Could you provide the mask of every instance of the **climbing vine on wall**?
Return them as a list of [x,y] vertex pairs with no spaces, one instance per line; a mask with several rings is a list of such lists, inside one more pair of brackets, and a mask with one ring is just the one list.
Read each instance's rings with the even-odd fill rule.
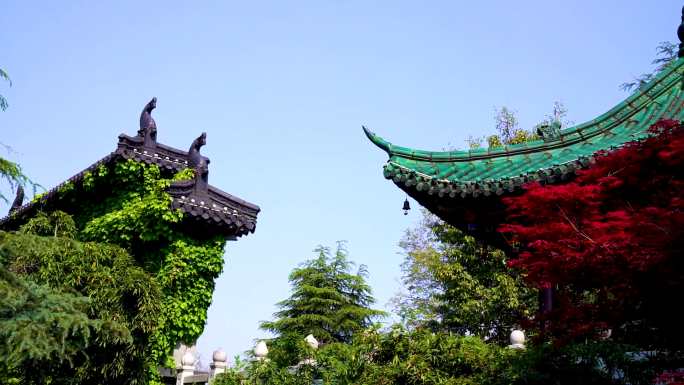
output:
[[183,212],[169,208],[173,199],[164,191],[172,181],[190,179],[195,175],[190,168],[172,175],[163,175],[158,166],[128,160],[108,166],[102,165],[83,176],[81,184],[61,187],[56,205],[74,216],[80,240],[116,244],[127,250],[144,269],[154,277],[159,284],[163,295],[157,333],[153,335],[149,353],[157,363],[168,364],[171,351],[178,342],[193,343],[202,333],[206,319],[206,311],[211,302],[215,280],[222,271],[225,239],[220,236],[203,238],[187,233],[181,223],[183,219]]
[[206,319],[206,311],[211,302],[214,285],[214,279],[221,273],[223,265],[223,250],[225,242],[222,238],[199,242],[185,236],[179,235],[173,242],[162,250],[165,260],[162,267],[156,276],[162,288],[166,299],[162,305],[162,310],[165,315],[165,322],[162,328],[164,332],[157,335],[158,346],[160,354],[172,347],[176,342],[181,341],[193,342],[199,337],[203,330]]

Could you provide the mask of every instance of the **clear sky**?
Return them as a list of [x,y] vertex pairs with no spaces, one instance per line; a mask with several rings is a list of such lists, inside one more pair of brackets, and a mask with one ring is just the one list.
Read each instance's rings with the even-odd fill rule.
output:
[[114,1],[16,1],[4,1],[0,18],[0,66],[11,75],[13,86],[0,82],[0,92],[8,98],[11,107],[0,115],[0,142],[13,146],[14,152],[1,155],[19,162],[30,177],[49,189],[115,149],[118,133],[136,134],[140,110],[153,95],[159,98],[155,113],[159,141],[185,150],[197,135],[206,130],[208,143],[201,151],[211,158],[209,183],[261,206],[256,233],[227,244],[225,270],[218,280],[205,331],[198,344],[204,362],[210,361],[211,351],[220,346],[232,356],[252,347],[254,338],[265,337],[257,322],[271,318],[276,302],[289,296],[288,273],[299,263],[312,256],[311,250],[319,244],[334,246],[336,240],[347,240],[352,261],[368,265],[369,280],[382,309],[399,287],[401,255],[397,244],[405,230],[419,219],[418,209],[405,217],[400,210],[404,195],[381,175],[386,155],[367,141],[361,130],[362,123],[396,144],[426,149],[464,147],[467,136],[493,134],[493,107],[504,105],[518,111],[522,128],[530,128],[550,112],[555,99],[563,101],[577,124],[606,111],[627,96],[618,85],[650,69],[658,42],[675,41],[682,3],[674,0],[536,1],[240,1]]

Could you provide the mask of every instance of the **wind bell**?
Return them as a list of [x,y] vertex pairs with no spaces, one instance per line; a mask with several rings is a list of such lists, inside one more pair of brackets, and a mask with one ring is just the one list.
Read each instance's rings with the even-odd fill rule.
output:
[[405,202],[404,200],[403,207],[404,215],[407,215],[409,210],[410,210],[410,205],[408,200],[406,196]]

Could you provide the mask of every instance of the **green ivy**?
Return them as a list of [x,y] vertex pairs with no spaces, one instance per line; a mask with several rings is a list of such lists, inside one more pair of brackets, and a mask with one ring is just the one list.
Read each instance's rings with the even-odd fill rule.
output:
[[156,276],[163,292],[161,332],[155,336],[156,345],[152,355],[163,359],[178,342],[194,342],[202,333],[206,320],[206,311],[211,303],[215,280],[221,272],[223,267],[223,256],[225,240],[218,238],[206,241],[200,241],[178,234],[172,243],[161,250],[164,260]]
[[74,185],[71,181],[67,181],[57,189],[57,192],[60,194],[64,194],[74,190],[75,186]]
[[34,195],[35,196],[31,199],[31,203],[33,204],[36,203],[46,195],[46,193],[44,192],[40,193],[38,193]]
[[[158,283],[162,292],[161,312],[157,324],[157,332],[152,336],[149,354],[157,364],[168,364],[170,355],[177,342],[192,343],[201,335],[206,321],[206,313],[211,301],[216,279],[222,271],[225,239],[219,236],[201,239],[188,233],[182,223],[184,215],[181,211],[170,209],[172,199],[166,191],[172,181],[186,180],[194,176],[193,170],[186,169],[173,175],[163,174],[158,166],[128,160],[107,166],[101,165],[96,170],[86,173],[78,185],[67,183],[58,190],[58,197],[49,209],[61,209],[73,215],[80,240],[115,244],[125,249]],[[149,369],[151,374],[156,372],[153,367]]]

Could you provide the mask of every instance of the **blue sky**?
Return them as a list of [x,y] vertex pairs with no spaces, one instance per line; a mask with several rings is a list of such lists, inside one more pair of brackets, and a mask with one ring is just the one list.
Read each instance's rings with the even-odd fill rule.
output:
[[658,42],[675,40],[682,5],[680,1],[543,1],[420,2],[406,1],[179,2],[173,1],[65,2],[4,1],[0,17],[0,66],[12,76],[13,87],[0,82],[0,92],[8,98],[11,107],[0,115],[0,140],[15,150],[1,155],[19,162],[29,176],[49,189],[113,150],[119,133],[135,134],[140,110],[153,95],[159,98],[155,114],[160,142],[185,149],[202,130],[209,135],[203,153],[211,158],[210,184],[262,206],[256,233],[227,245],[225,271],[218,280],[205,331],[198,344],[205,363],[219,346],[232,356],[252,347],[254,338],[265,337],[257,322],[271,318],[276,303],[289,295],[288,273],[319,244],[334,246],[336,240],[347,240],[352,261],[368,265],[369,279],[381,308],[399,288],[401,255],[397,244],[405,230],[419,219],[418,209],[403,217],[400,208],[405,196],[381,175],[386,155],[369,143],[361,131],[362,123],[396,144],[426,149],[464,147],[466,137],[493,134],[493,109],[503,104],[517,111],[522,127],[530,128],[550,112],[555,99],[565,103],[570,119],[578,123],[599,115],[627,96],[618,85],[650,69]]

